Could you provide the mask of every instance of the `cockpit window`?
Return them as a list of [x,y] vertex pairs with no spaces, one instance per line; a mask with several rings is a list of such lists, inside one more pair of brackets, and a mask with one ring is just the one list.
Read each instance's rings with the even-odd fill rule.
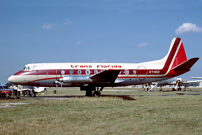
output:
[[25,66],[23,69],[23,71],[29,71],[30,69],[30,67],[29,66]]

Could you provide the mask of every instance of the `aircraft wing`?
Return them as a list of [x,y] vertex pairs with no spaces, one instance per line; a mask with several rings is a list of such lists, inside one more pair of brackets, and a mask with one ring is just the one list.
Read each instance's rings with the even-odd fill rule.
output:
[[114,83],[117,77],[121,70],[107,70],[100,72],[90,77],[92,79],[96,81],[108,82],[113,83]]
[[[178,82],[180,85],[185,84],[193,83],[198,82],[202,82],[202,80],[195,80],[191,81],[184,81],[180,82],[182,81]],[[167,85],[177,85],[177,82],[173,82],[169,84]]]
[[192,81],[182,82],[185,84],[189,83],[202,82],[202,80],[196,80]]
[[193,79],[202,79],[202,77],[190,77]]
[[35,87],[34,90],[34,92],[40,93],[46,91],[46,87]]

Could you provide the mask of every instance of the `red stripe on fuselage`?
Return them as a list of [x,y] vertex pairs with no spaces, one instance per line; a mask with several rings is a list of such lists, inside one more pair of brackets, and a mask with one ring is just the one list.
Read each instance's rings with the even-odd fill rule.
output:
[[[147,75],[159,75],[161,71],[162,70],[151,69],[147,70],[141,69],[126,69],[128,70],[128,74],[125,73],[125,69],[121,70],[120,69],[120,73],[119,75],[145,75],[147,72]],[[25,75],[50,75],[61,76],[61,71],[59,70],[57,70],[57,74],[56,75],[56,70],[42,70],[38,71],[20,71],[13,75],[20,75],[18,76]],[[65,72],[66,73],[62,75],[87,75],[89,74],[86,74],[86,70],[84,69],[81,70],[81,74],[78,74],[78,70],[77,69],[73,70],[72,69],[73,73],[74,74],[70,74],[70,70],[68,69],[69,70],[64,70]],[[90,74],[88,75],[94,75],[96,73],[93,71],[97,70],[98,74],[102,70],[92,69],[88,71],[90,71]]]

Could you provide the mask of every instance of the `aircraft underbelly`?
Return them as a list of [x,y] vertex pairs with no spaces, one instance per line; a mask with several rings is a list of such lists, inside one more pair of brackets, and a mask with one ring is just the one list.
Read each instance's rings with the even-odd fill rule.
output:
[[124,86],[129,85],[136,85],[148,83],[150,82],[154,82],[162,80],[169,79],[168,77],[163,77],[165,78],[146,78],[143,80],[138,79],[140,78],[121,78],[121,80],[125,80],[124,81],[116,85],[126,85]]

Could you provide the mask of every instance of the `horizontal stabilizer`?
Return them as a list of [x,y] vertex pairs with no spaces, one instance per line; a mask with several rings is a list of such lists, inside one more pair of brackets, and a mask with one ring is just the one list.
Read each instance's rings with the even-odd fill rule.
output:
[[196,63],[199,58],[197,57],[193,58],[192,58],[180,64],[172,69],[174,71],[187,71]]
[[90,77],[92,79],[100,80],[103,81],[107,81],[114,82],[115,81],[117,77],[120,72],[120,70],[107,70],[103,71]]

